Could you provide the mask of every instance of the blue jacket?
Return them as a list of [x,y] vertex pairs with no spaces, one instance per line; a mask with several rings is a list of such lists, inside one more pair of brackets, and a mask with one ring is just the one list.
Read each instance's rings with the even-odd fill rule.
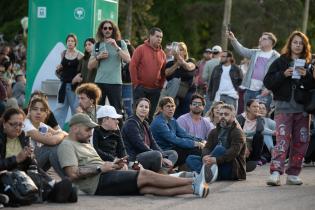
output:
[[174,149],[174,147],[185,148],[189,149],[194,148],[194,145],[195,141],[200,141],[201,139],[192,136],[188,134],[185,130],[181,128],[174,118],[173,118],[169,120],[165,119],[162,113],[158,114],[160,115],[157,115],[151,124],[151,131],[155,139],[158,144],[163,150],[167,150]]
[[[128,158],[129,161],[133,161],[135,160],[137,155],[141,153],[154,150],[159,151],[163,154],[162,150],[158,145],[153,137],[149,127],[149,125],[147,121],[141,122],[139,118],[134,115],[127,119],[122,128],[122,135],[126,149],[127,152],[129,157]],[[144,132],[145,127],[147,129],[150,141],[150,147],[145,144],[144,142],[145,130]]]

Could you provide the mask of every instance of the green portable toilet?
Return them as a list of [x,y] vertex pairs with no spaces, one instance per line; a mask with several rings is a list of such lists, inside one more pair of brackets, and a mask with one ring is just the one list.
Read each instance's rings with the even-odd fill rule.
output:
[[66,47],[65,42],[66,36],[70,33],[76,34],[79,42],[77,47],[82,53],[84,49],[83,44],[85,39],[89,37],[94,37],[99,23],[105,19],[110,19],[117,23],[118,19],[118,0],[29,0],[29,7],[28,41],[27,54],[27,75],[26,96],[27,100],[34,90],[43,90],[49,97],[49,103],[53,111],[57,103],[56,95],[57,96],[59,81],[55,75],[55,70],[61,59],[61,53]]

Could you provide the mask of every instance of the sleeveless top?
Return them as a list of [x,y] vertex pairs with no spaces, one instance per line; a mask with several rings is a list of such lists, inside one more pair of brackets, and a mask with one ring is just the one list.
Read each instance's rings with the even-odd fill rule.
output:
[[77,70],[79,63],[78,57],[79,53],[78,52],[76,58],[69,60],[71,59],[68,59],[64,56],[61,62],[63,68],[61,76],[61,81],[65,83],[71,83],[73,78],[76,76],[77,72]]

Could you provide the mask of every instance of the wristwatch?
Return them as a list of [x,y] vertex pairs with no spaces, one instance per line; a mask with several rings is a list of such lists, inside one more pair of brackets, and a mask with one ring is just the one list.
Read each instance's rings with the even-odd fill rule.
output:
[[96,166],[98,167],[96,169],[97,173],[101,173],[102,171],[100,166]]

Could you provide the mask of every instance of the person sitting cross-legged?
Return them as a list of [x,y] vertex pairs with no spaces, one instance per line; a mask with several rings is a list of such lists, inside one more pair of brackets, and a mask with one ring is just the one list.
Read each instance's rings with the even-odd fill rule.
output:
[[203,157],[191,155],[186,159],[186,163],[189,168],[194,171],[198,172],[201,170],[203,163],[211,167],[212,170],[214,170],[217,164],[218,170],[218,180],[242,180],[246,179],[246,170],[245,172],[246,164],[245,157],[246,141],[244,133],[235,119],[235,110],[233,106],[228,104],[223,104],[219,112],[219,122],[216,128],[211,131],[208,137],[207,142],[204,149],[202,153]]
[[123,166],[118,162],[103,161],[89,142],[92,133],[92,129],[99,125],[95,123],[85,114],[79,113],[72,116],[69,123],[70,127],[69,136],[58,146],[58,156],[60,164],[67,175],[78,186],[81,191],[91,195],[128,195],[149,194],[171,196],[186,194],[195,194],[201,197],[207,197],[209,190],[208,183],[212,182],[213,176],[208,165],[203,166],[199,175],[193,178],[182,178],[159,174],[149,170],[144,169],[136,170],[120,170]]

